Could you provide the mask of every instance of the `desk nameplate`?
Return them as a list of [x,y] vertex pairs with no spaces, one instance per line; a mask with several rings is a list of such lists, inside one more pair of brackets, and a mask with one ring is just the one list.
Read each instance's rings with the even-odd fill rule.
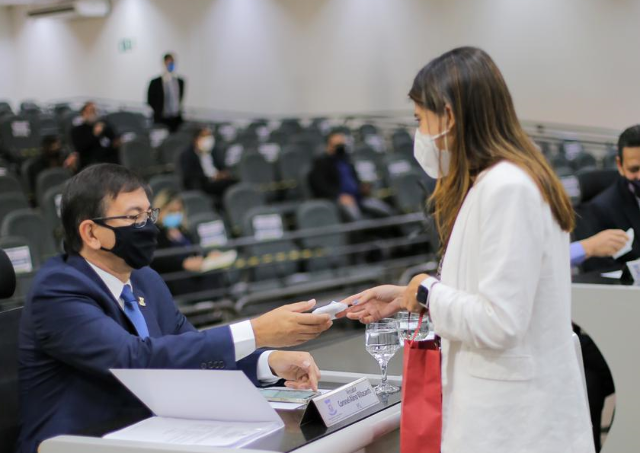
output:
[[379,399],[368,380],[364,377],[315,398],[309,403],[301,421],[301,425],[320,419],[326,427],[330,427],[379,403]]

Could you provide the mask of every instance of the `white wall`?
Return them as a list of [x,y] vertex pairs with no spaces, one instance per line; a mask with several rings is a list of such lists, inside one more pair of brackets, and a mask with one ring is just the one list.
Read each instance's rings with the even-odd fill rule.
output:
[[14,53],[12,43],[12,26],[8,8],[0,7],[0,95],[0,99],[11,99],[16,89],[14,75],[16,70],[15,65]]
[[[640,15],[640,2],[633,0],[184,0],[113,0],[114,10],[107,19],[78,21],[36,20],[24,18],[24,8],[15,8],[12,14],[12,42],[16,64],[14,100],[30,97],[45,100],[77,96],[92,96],[134,101],[143,101],[148,79],[159,71],[161,54],[170,49],[178,54],[178,71],[188,77],[187,106],[269,114],[328,113],[410,109],[406,95],[416,71],[430,59],[457,45],[481,46],[495,58],[510,86],[521,118],[527,119],[621,128],[640,120],[640,85],[636,79],[640,71],[640,61],[637,57],[637,19]],[[117,47],[121,38],[134,38],[134,51],[121,55]],[[6,38],[0,14],[0,55]]]

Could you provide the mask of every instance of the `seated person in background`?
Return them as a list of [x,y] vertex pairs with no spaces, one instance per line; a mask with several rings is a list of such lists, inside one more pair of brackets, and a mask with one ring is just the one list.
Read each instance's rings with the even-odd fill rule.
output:
[[309,183],[315,197],[329,199],[335,201],[349,221],[361,220],[365,218],[365,214],[375,217],[384,217],[393,215],[393,209],[381,200],[370,197],[370,185],[361,183],[346,151],[346,136],[340,132],[330,132],[327,138],[326,154],[316,159],[309,174]]
[[[183,203],[179,194],[169,188],[160,192],[153,200],[153,206],[159,210],[158,221],[159,232],[157,250],[178,249],[198,245],[185,225],[186,221]],[[156,271],[161,274],[185,271],[197,273],[202,271],[205,257],[200,253],[192,251],[187,251],[168,256],[155,256],[151,266]],[[173,295],[185,294],[208,290],[222,287],[224,281],[221,274],[213,274],[205,276],[192,275],[181,279],[168,281],[167,284]],[[213,258],[219,256],[221,252],[213,250],[206,256]]]
[[224,169],[222,162],[215,162],[213,155],[213,151],[215,146],[215,139],[210,128],[201,128],[195,132],[192,145],[181,154],[180,159],[180,170],[182,177],[182,185],[187,190],[200,190],[204,192],[217,197],[221,197],[228,188],[237,182],[232,177],[229,172]]
[[618,145],[617,167],[620,175],[617,181],[591,201],[588,205],[589,220],[594,232],[598,232],[610,229],[619,229],[625,231],[633,227],[635,236],[631,251],[617,259],[607,258],[588,260],[584,265],[591,269],[604,269],[616,267],[616,262],[623,263],[640,258],[640,125],[635,125],[627,129],[620,135]]
[[296,388],[316,388],[319,372],[311,356],[304,352],[261,351],[255,348],[294,346],[316,337],[332,325],[328,315],[301,313],[312,308],[315,301],[286,305],[251,320],[198,332],[177,308],[169,291],[159,275],[148,267],[156,247],[157,227],[157,211],[150,206],[148,185],[125,167],[111,164],[98,164],[81,171],[65,185],[62,202],[62,218],[67,254],[50,259],[38,272],[22,313],[19,335],[19,369],[21,421],[18,452],[35,453],[40,442],[56,435],[89,432],[100,434],[149,417],[150,413],[108,370],[115,368],[195,369],[240,369],[256,384],[272,384],[281,378],[288,380],[285,385]]
[[83,123],[73,128],[71,132],[71,137],[73,146],[77,154],[79,169],[83,169],[90,165],[98,163],[119,163],[118,149],[120,145],[120,140],[108,124],[98,120],[97,110],[94,102],[87,102],[80,111]]
[[578,266],[588,259],[594,257],[606,258],[611,257],[624,247],[629,238],[624,230],[605,230],[586,239],[571,243],[570,253],[572,266]]
[[29,168],[27,177],[30,185],[31,192],[35,193],[37,178],[39,174],[45,170],[53,168],[67,168],[71,169],[75,168],[76,159],[74,155],[65,156],[62,147],[62,143],[59,137],[54,135],[43,137],[41,148],[41,154],[35,158],[34,162]]

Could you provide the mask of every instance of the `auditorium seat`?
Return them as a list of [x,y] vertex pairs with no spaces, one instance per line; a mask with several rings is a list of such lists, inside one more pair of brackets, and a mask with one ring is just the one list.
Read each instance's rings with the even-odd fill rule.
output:
[[20,113],[26,115],[36,115],[42,112],[42,109],[33,101],[23,101],[20,105]]
[[239,178],[241,182],[255,185],[261,191],[266,193],[267,198],[273,199],[273,194],[275,179],[275,175],[274,166],[268,162],[259,152],[246,152],[242,157],[237,170]]
[[[266,206],[259,206],[246,211],[243,218],[242,231],[243,235],[264,242],[245,247],[245,253],[249,259],[256,256],[264,264],[251,269],[252,281],[275,280],[281,280],[286,285],[293,284],[298,270],[298,263],[287,259],[279,260],[278,256],[289,257],[299,251],[296,245],[290,240],[271,241],[283,235],[285,231],[284,219],[278,209]],[[271,263],[265,264],[266,256],[272,257]]]
[[23,193],[19,192],[14,192],[6,193],[0,189],[0,225],[2,225],[3,221],[8,214],[14,211],[21,209],[28,209],[29,205],[27,200]]
[[282,152],[280,158],[276,163],[278,172],[284,191],[284,198],[288,200],[298,200],[304,198],[305,193],[303,186],[305,182],[303,179],[304,174],[302,170],[306,168],[309,169],[312,163],[312,154],[307,152],[297,145],[288,145]]
[[175,174],[165,174],[161,175],[156,175],[152,176],[149,180],[149,185],[154,195],[158,194],[162,191],[167,189],[175,191],[179,191],[179,183],[178,179]]
[[402,128],[397,129],[393,132],[391,141],[393,150],[397,152],[402,148],[408,148],[413,149],[413,138],[406,129]]
[[43,171],[36,177],[36,191],[35,195],[38,206],[42,206],[45,193],[50,189],[54,187],[62,186],[71,176],[70,172],[63,168],[51,168]]
[[225,193],[223,197],[223,205],[230,226],[234,235],[239,236],[242,232],[243,223],[245,213],[251,209],[265,205],[265,199],[262,193],[254,186],[250,184],[240,183],[229,188]]
[[143,114],[139,113],[123,111],[109,113],[102,118],[102,120],[106,121],[113,129],[117,136],[121,136],[125,134],[133,134],[136,138],[146,136],[148,130],[146,117]]
[[572,167],[576,170],[591,169],[595,169],[597,166],[597,162],[596,158],[592,155],[586,152],[581,152],[575,156],[575,158],[571,161]]
[[371,124],[364,124],[359,127],[358,131],[360,135],[360,137],[364,140],[365,137],[371,135],[379,135],[379,131],[378,129],[375,125]]
[[5,115],[13,115],[13,111],[11,106],[8,102],[4,101],[0,101],[0,117],[1,117]]
[[155,153],[147,138],[143,136],[139,136],[134,139],[125,143],[120,147],[119,152],[120,163],[126,167],[142,176],[149,176],[159,170],[154,155]]
[[13,175],[9,173],[0,176],[0,194],[17,193],[24,194],[23,189],[19,180]]
[[580,201],[582,203],[586,203],[605,190],[616,181],[619,176],[618,171],[613,169],[604,169],[600,170],[596,169],[587,169],[581,171],[576,174],[579,183],[581,196]]
[[61,202],[64,185],[59,185],[54,187],[49,188],[44,194],[40,204],[40,209],[44,218],[47,230],[48,230],[53,238],[54,238],[57,250],[62,250],[61,245],[63,237],[63,231],[61,219]]
[[[348,245],[348,238],[346,233],[333,233],[329,235],[315,236],[301,239],[301,245],[303,249],[317,250],[321,249],[326,256],[311,258],[304,262],[305,269],[310,272],[337,269],[348,265],[348,258],[344,255],[334,255],[335,249]],[[341,224],[340,214],[335,204],[327,200],[310,200],[301,204],[296,211],[296,223],[298,231],[336,226]]]
[[60,134],[60,128],[57,120],[54,115],[43,113],[39,113],[41,114],[34,115],[35,120],[35,124],[39,134],[42,137],[54,135],[56,136]]
[[41,137],[38,130],[35,118],[23,115],[16,116],[7,116],[0,118],[0,136],[2,143],[2,148],[5,149],[14,160],[21,161],[27,158],[36,156],[39,152],[41,143]]
[[43,262],[56,253],[56,247],[53,238],[50,234],[43,234],[46,232],[45,221],[42,215],[30,209],[21,209],[9,213],[5,218],[0,228],[0,236],[14,236],[23,237],[27,242],[32,252],[32,259],[39,264]]
[[426,200],[429,195],[425,191],[422,175],[416,171],[412,171],[390,176],[390,189],[392,190],[395,207],[402,213],[407,213],[420,212],[424,207]]
[[158,149],[158,162],[162,165],[173,165],[177,157],[190,146],[192,139],[191,135],[183,134],[173,134],[164,140]]
[[188,221],[193,216],[203,213],[213,213],[212,201],[210,197],[203,192],[196,190],[191,191],[187,191],[181,192],[180,196],[181,196],[187,219]]
[[40,263],[31,251],[28,241],[25,238],[17,236],[5,236],[0,238],[0,250],[7,254],[18,253],[22,254],[25,253],[20,263],[20,267],[15,271],[16,283],[14,294],[9,302],[13,305],[22,305],[31,288],[32,282]]

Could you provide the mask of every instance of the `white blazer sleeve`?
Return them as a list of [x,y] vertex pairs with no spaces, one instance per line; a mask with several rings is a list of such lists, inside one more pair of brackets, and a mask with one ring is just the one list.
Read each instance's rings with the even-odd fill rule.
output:
[[478,230],[479,261],[478,278],[479,289],[478,294],[472,294],[441,284],[435,286],[430,297],[430,312],[436,334],[451,341],[460,341],[478,348],[508,349],[515,346],[528,329],[542,264],[544,203],[540,193],[531,181],[522,180],[510,182],[487,181],[478,198],[480,212]]

